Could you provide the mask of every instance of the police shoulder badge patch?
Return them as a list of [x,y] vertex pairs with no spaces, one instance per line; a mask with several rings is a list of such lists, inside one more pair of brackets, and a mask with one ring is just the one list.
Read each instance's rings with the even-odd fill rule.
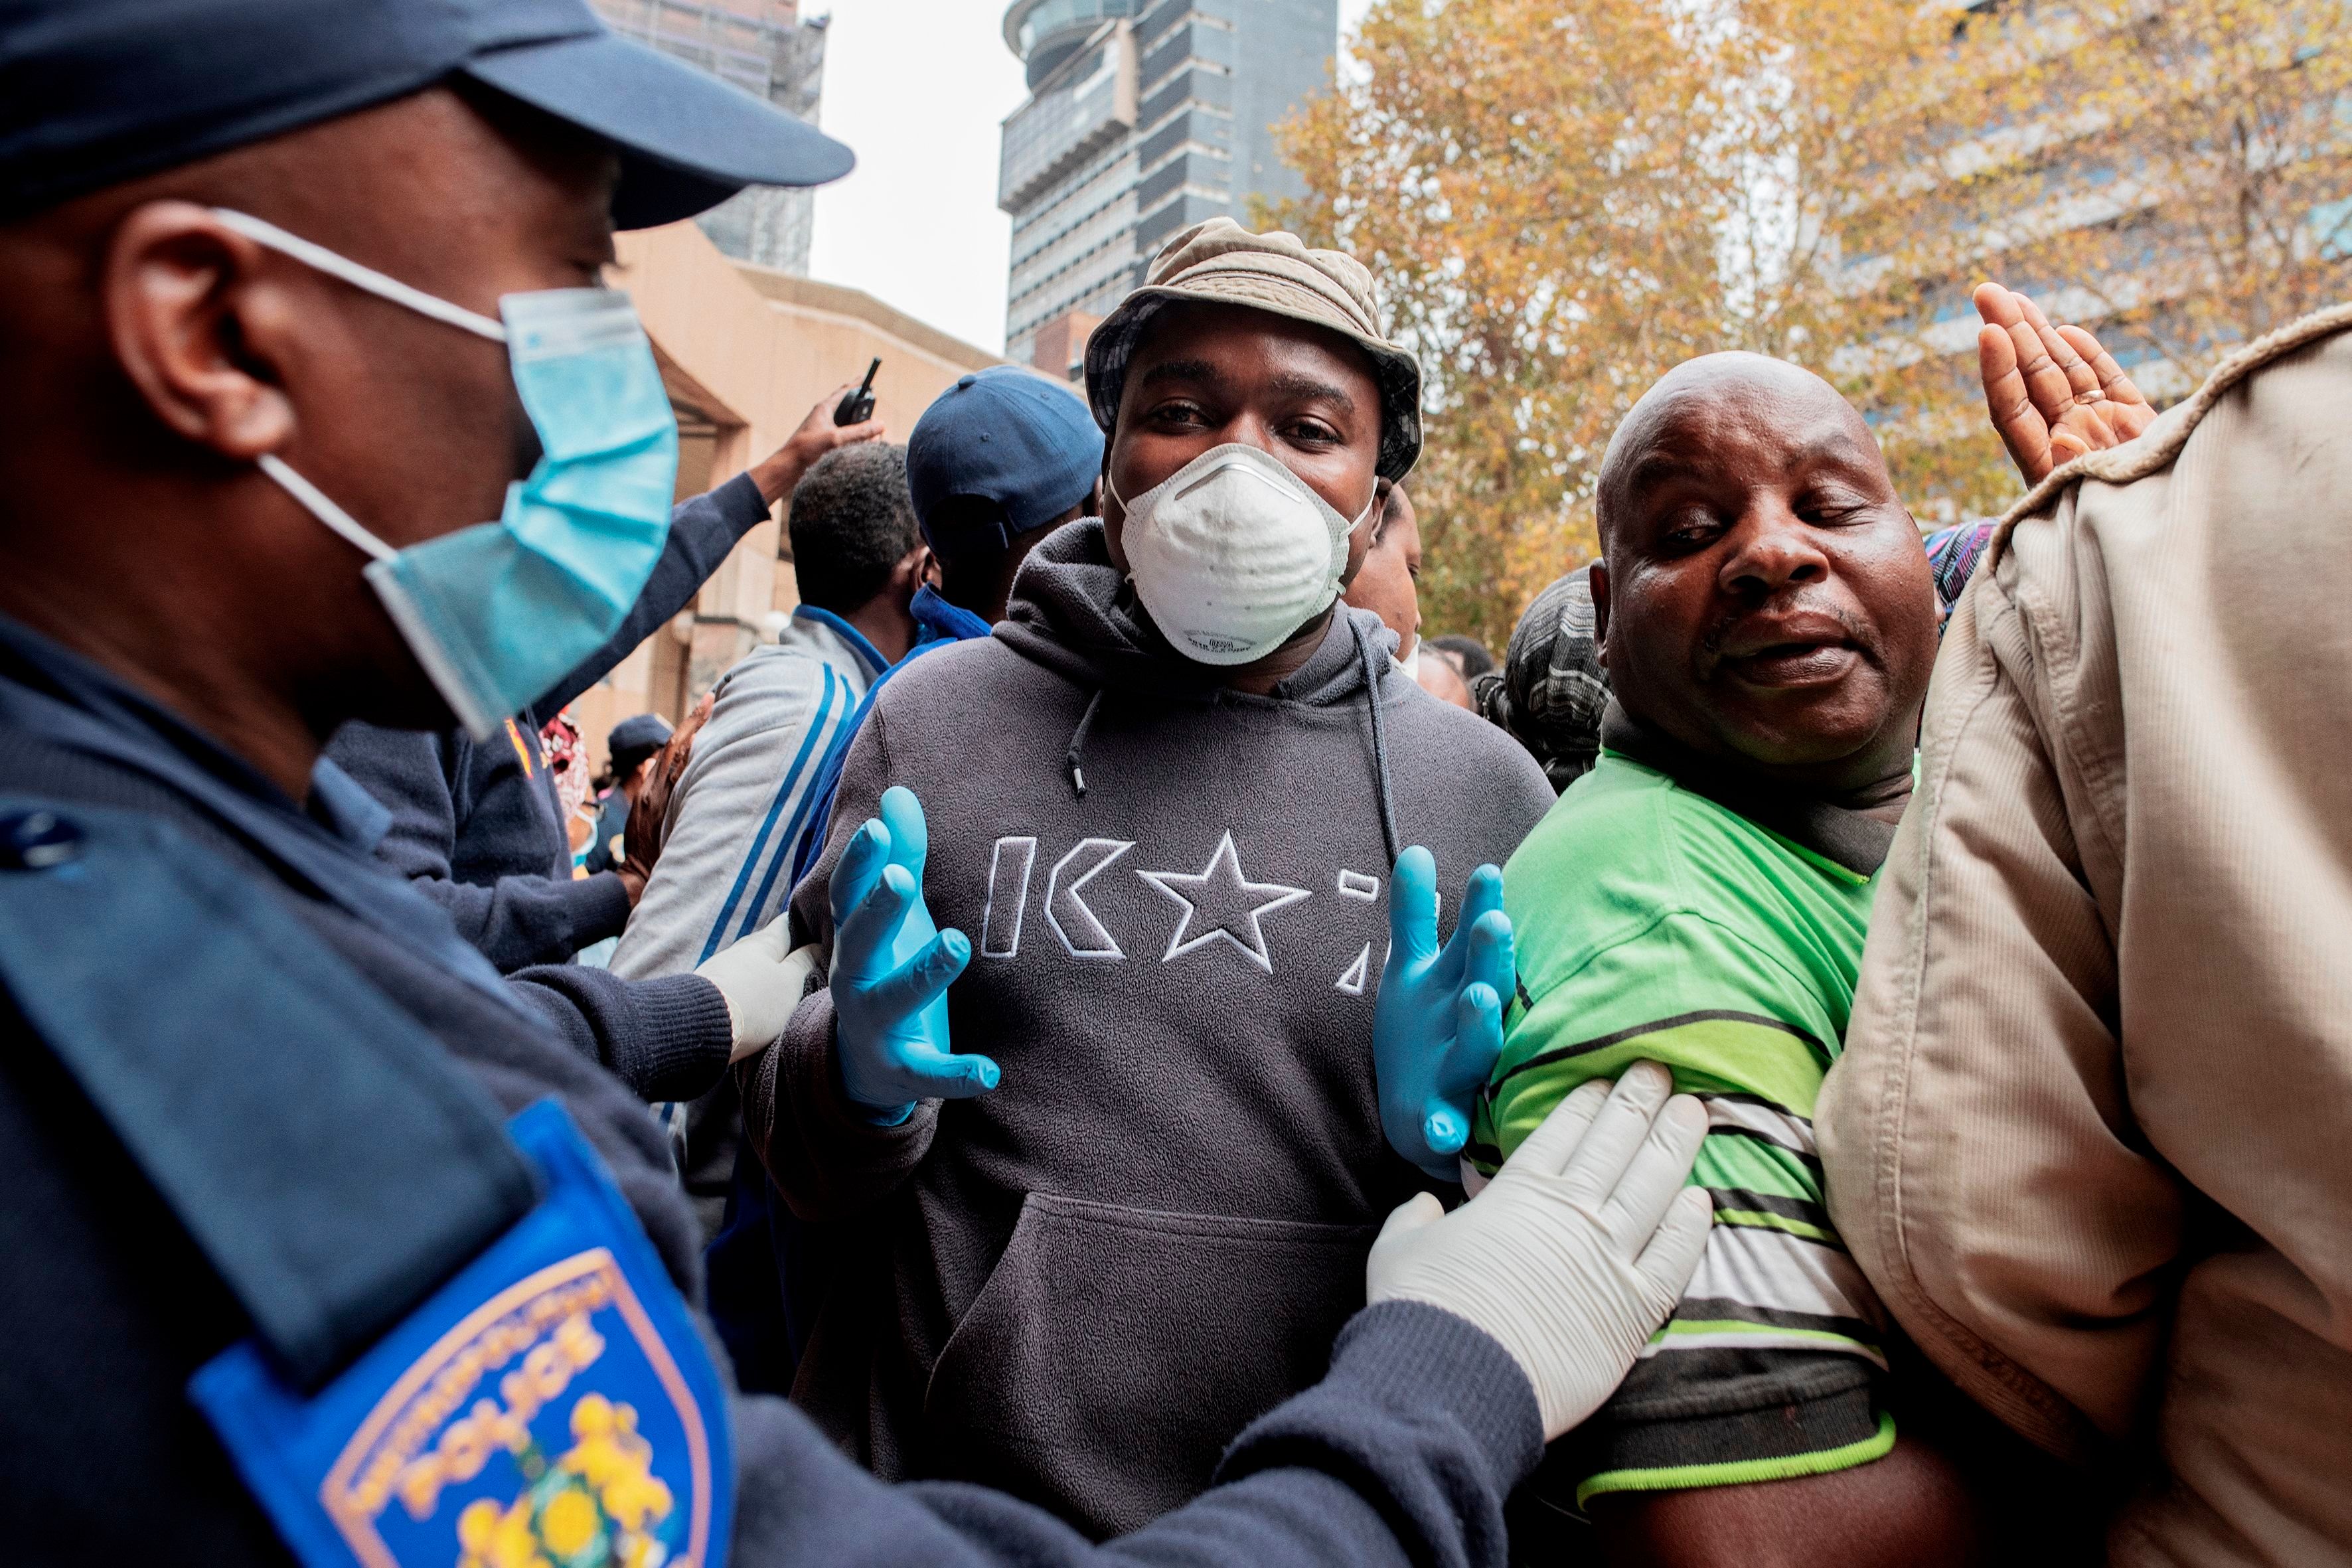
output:
[[509,1131],[547,1184],[541,1203],[314,1396],[305,1397],[283,1382],[251,1340],[234,1347],[198,1371],[189,1388],[285,1540],[309,1568],[716,1568],[727,1559],[733,1473],[724,1390],[691,1316],[632,1212],[566,1113],[551,1100],[518,1113]]

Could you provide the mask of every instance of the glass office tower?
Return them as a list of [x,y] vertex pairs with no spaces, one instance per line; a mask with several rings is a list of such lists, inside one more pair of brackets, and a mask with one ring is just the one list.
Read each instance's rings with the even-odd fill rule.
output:
[[1252,196],[1274,200],[1303,192],[1273,147],[1273,128],[1308,94],[1328,85],[1338,34],[1337,0],[1014,0],[1004,16],[1003,38],[1026,67],[1030,99],[1003,124],[999,204],[1013,218],[1006,356],[1066,374],[1092,325],[1139,281],[1145,266],[1169,237],[1192,223],[1221,213],[1246,221]]

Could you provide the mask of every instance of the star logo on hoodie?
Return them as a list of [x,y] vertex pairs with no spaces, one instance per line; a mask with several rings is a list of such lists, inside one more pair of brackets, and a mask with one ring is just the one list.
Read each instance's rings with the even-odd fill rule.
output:
[[1163,956],[1163,963],[1223,938],[1265,973],[1274,973],[1261,922],[1266,914],[1311,896],[1309,890],[1280,884],[1250,881],[1243,875],[1232,833],[1227,830],[1203,870],[1197,874],[1139,870],[1137,875],[1184,907],[1184,913]]

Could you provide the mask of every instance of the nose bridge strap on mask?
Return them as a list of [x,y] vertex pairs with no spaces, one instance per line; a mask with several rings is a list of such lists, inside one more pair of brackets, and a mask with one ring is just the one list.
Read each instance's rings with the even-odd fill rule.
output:
[[501,321],[470,310],[382,273],[258,218],[233,209],[215,207],[209,210],[216,220],[252,240],[365,291],[424,315],[497,342],[504,343],[509,336]]

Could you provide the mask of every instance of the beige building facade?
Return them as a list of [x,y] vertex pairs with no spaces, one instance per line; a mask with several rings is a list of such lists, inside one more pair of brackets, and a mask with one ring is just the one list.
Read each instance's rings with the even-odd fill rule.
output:
[[[654,347],[681,426],[680,499],[737,475],[782,443],[815,402],[845,381],[857,381],[877,356],[876,414],[900,442],[930,401],[964,374],[1001,363],[1000,357],[924,324],[864,292],[734,262],[691,222],[618,236],[614,282],[630,292]],[[604,737],[618,719],[648,710],[675,720],[762,637],[771,616],[798,603],[779,504],[774,516],[746,535],[696,602],[571,706],[597,771],[604,764]]]

